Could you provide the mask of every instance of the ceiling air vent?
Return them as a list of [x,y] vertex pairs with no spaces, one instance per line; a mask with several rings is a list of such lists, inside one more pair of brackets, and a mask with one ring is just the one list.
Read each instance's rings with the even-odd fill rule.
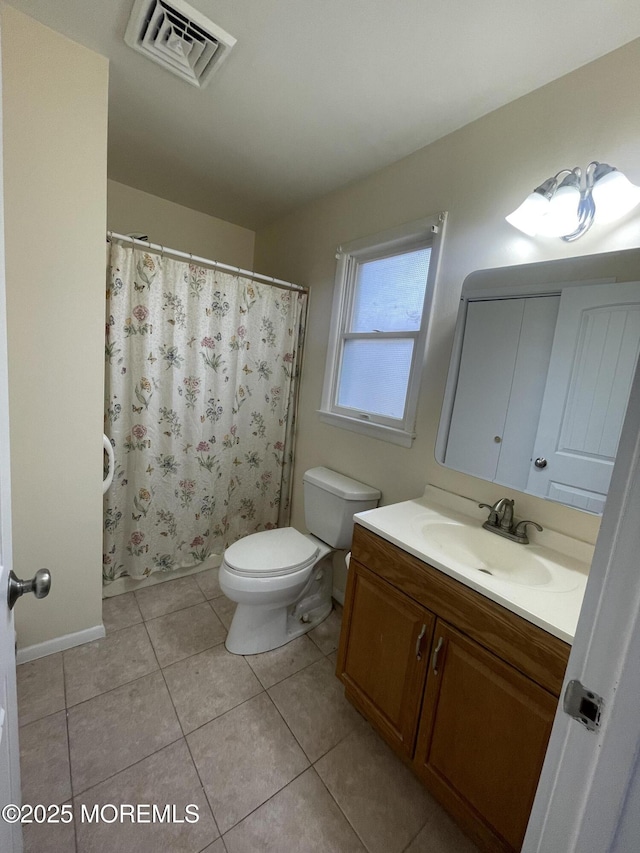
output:
[[227,56],[236,42],[234,38],[182,0],[135,0],[125,35],[125,41],[128,45],[193,85],[203,88]]

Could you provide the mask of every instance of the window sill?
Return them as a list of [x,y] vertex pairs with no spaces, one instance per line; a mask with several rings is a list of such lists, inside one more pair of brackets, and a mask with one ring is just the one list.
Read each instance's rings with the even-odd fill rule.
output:
[[327,424],[352,431],[364,435],[408,448],[412,446],[415,435],[402,429],[387,426],[322,410],[317,410],[321,421]]

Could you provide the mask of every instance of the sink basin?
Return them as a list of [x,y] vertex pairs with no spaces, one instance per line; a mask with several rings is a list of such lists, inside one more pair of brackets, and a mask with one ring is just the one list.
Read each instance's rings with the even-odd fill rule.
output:
[[388,505],[356,514],[355,519],[360,526],[410,554],[427,565],[472,588],[484,596],[568,643],[573,642],[593,553],[593,546],[550,529],[535,534],[531,544],[525,545],[512,542],[482,528],[485,515],[479,512],[475,502],[429,485],[421,498]]
[[419,527],[433,558],[456,563],[465,574],[482,573],[485,578],[531,588],[544,588],[550,591],[567,591],[577,587],[579,580],[570,569],[544,557],[545,549],[538,546],[514,543],[482,528],[457,522],[421,521]]

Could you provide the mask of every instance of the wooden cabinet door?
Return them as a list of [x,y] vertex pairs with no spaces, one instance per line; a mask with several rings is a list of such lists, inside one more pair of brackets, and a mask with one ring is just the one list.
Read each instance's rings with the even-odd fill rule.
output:
[[520,850],[537,785],[557,703],[555,697],[491,653],[438,619],[434,634],[434,650],[429,672],[415,758],[415,769],[432,791],[486,850]]
[[356,561],[351,560],[338,661],[337,673],[345,685],[347,696],[377,728],[397,752],[408,757],[413,755],[431,637],[435,619],[429,612],[379,578]]

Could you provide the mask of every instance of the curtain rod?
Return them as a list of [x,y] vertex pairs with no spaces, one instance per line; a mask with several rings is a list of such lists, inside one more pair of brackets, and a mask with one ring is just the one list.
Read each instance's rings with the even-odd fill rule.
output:
[[150,251],[164,255],[168,255],[204,266],[211,267],[240,276],[267,283],[278,288],[300,292],[308,293],[308,288],[289,282],[222,263],[217,261],[204,258],[188,253],[168,248],[161,245],[111,231],[107,231],[107,241],[115,240],[128,241],[133,245],[137,245]]

